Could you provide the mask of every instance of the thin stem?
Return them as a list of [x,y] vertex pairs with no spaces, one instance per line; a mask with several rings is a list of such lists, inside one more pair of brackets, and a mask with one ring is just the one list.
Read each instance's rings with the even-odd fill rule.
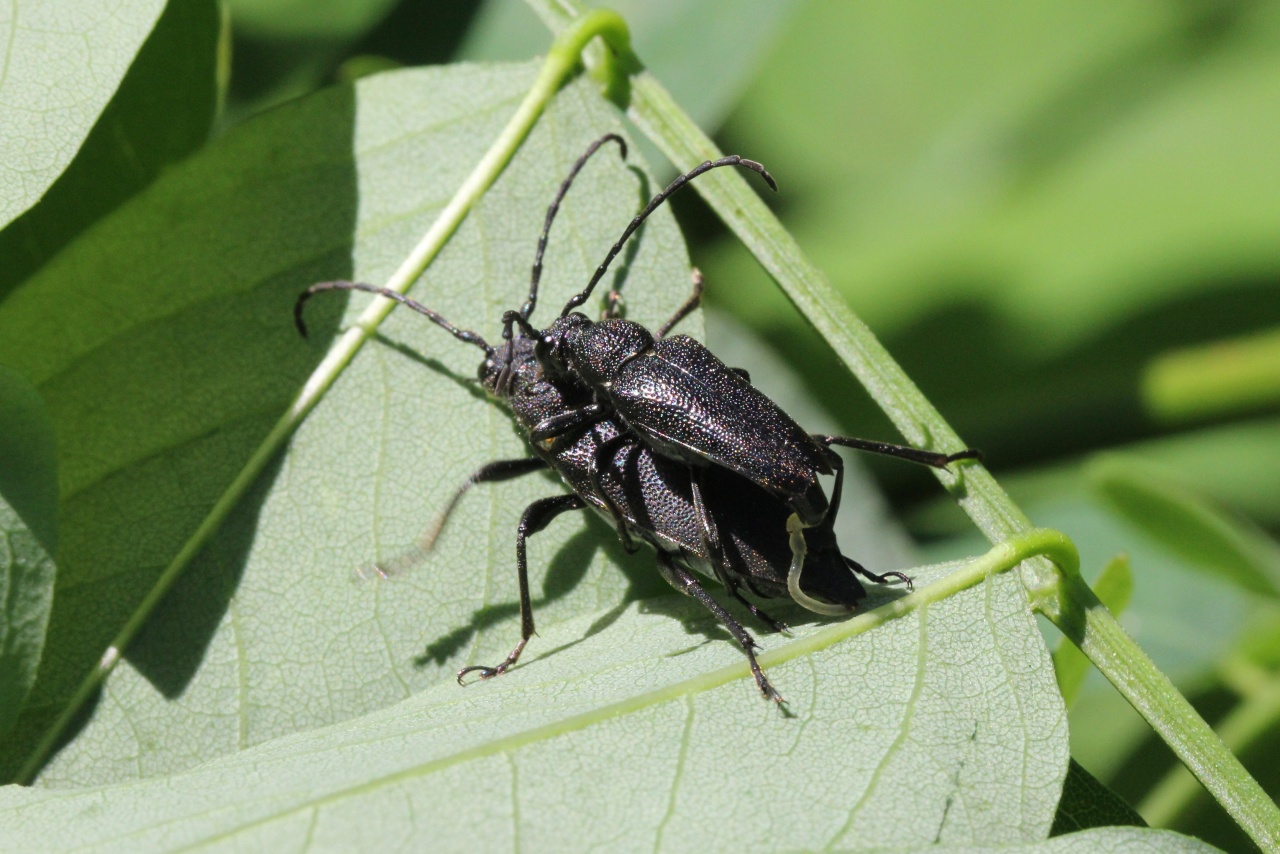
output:
[[[218,528],[306,415],[311,411],[397,303],[385,297],[375,298],[354,323],[333,345],[302,387],[290,408],[280,418],[113,639],[97,666],[86,676],[51,727],[44,734],[16,777],[19,782],[30,783],[65,730],[118,662],[123,651],[184,570]],[[629,34],[624,20],[615,13],[601,10],[579,17],[556,37],[537,79],[506,126],[415,247],[385,284],[388,289],[402,294],[422,274],[477,201],[503,171],[554,94],[577,67],[582,50],[595,36],[604,36],[612,44],[629,45]]]
[[[1220,722],[1217,731],[1224,744],[1236,755],[1246,750],[1261,737],[1272,731],[1280,720],[1280,678],[1270,676],[1265,685],[1256,687]],[[1175,766],[1157,785],[1150,790],[1137,809],[1152,826],[1165,826],[1184,813],[1187,807],[1201,791],[1201,787],[1185,767]]]

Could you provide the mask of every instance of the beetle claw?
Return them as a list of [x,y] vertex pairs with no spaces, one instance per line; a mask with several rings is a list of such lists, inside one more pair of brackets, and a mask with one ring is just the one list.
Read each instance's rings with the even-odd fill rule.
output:
[[505,663],[496,667],[481,666],[479,665],[465,667],[458,671],[456,679],[459,685],[464,687],[470,683],[464,681],[467,676],[473,673],[478,673],[478,681],[482,681],[490,679],[501,674],[508,668]]

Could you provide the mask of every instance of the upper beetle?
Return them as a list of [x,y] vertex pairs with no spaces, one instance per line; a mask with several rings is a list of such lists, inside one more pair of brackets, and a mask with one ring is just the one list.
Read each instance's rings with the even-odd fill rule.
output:
[[583,290],[568,300],[557,319],[544,330],[535,329],[528,319],[537,302],[538,266],[522,309],[504,313],[504,339],[511,339],[513,327],[536,342],[535,356],[549,378],[569,378],[592,389],[594,399],[580,407],[548,419],[529,431],[534,441],[547,439],[612,416],[662,454],[700,468],[720,466],[739,474],[781,498],[807,527],[822,523],[830,507],[818,477],[839,471],[843,464],[831,444],[892,456],[940,468],[956,460],[980,457],[971,448],[949,455],[869,440],[809,434],[769,398],[754,387],[744,372],[728,367],[699,342],[685,335],[665,336],[671,325],[697,304],[698,292],[656,336],[642,325],[610,315],[597,323],[574,309],[586,302],[631,234],[663,202],[697,176],[717,167],[732,165],[756,171],[776,191],[776,183],[761,164],[735,155],[704,163],[680,176],[654,197],[628,225]]

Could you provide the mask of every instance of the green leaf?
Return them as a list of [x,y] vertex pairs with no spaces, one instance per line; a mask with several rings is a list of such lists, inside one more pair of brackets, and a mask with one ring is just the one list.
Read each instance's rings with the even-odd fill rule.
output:
[[1102,852],[1106,854],[1125,852],[1151,852],[1155,854],[1174,854],[1198,852],[1218,852],[1218,849],[1196,838],[1165,830],[1150,830],[1145,828],[1123,827],[1099,827],[1055,837],[1042,844],[1034,846],[1034,851],[1055,854]]
[[396,4],[396,0],[229,0],[228,4],[237,27],[257,37],[297,40],[355,39],[378,23]]
[[[221,23],[216,0],[187,0],[168,4],[138,51],[122,80],[99,115],[87,117],[92,128],[70,162],[36,204],[0,231],[0,297],[8,293],[87,227],[145,186],[162,170],[206,142],[218,102],[216,67]],[[58,40],[69,34],[44,33],[43,48],[56,52]]]
[[[46,849],[106,842],[131,849],[171,848],[213,842],[256,848],[283,832],[333,847],[359,839],[367,847],[385,833],[410,847],[525,846],[538,850],[583,849],[621,838],[674,849],[736,847],[779,836],[801,850],[826,846],[1014,843],[1044,839],[1061,779],[1062,709],[1040,685],[1049,675],[1043,647],[1026,632],[1029,621],[1014,576],[1003,576],[871,631],[792,658],[813,629],[801,628],[797,642],[772,641],[774,678],[791,693],[794,718],[758,698],[743,661],[708,615],[689,600],[668,595],[554,624],[542,631],[543,654],[501,679],[462,691],[450,680],[366,717],[283,738],[171,777],[90,790],[8,789],[0,794],[0,833],[8,848],[39,838]],[[767,782],[770,794],[743,811],[741,787],[722,785],[728,779]],[[934,581],[954,566],[921,568],[920,581]],[[637,785],[620,786],[619,768]]]
[[30,0],[10,3],[0,17],[0,135],[0,224],[6,225],[36,202],[70,163],[163,10],[164,0],[104,3],[97,0]]
[[57,546],[57,462],[52,420],[38,391],[17,372],[0,363],[0,461],[0,495],[26,523],[40,540],[46,550],[53,553]]
[[1061,799],[1050,836],[1057,837],[1085,829],[1113,825],[1126,825],[1145,828],[1147,824],[1135,809],[1113,792],[1072,759],[1070,763]]
[[[863,635],[834,637],[811,652],[797,645],[816,631],[801,618],[798,642],[763,637],[773,678],[791,701],[792,718],[760,699],[740,654],[702,609],[665,588],[648,553],[624,557],[611,529],[598,520],[560,519],[530,544],[538,633],[515,672],[463,691],[452,678],[460,665],[500,659],[517,637],[512,539],[523,506],[564,488],[539,475],[469,494],[427,561],[389,582],[357,580],[352,570],[409,546],[464,477],[485,461],[527,453],[510,420],[470,384],[479,356],[410,312],[395,312],[298,431],[285,454],[190,568],[108,680],[91,718],[44,770],[41,783],[84,790],[9,790],[3,826],[15,844],[39,833],[152,847],[226,838],[239,842],[319,817],[312,839],[473,838],[478,827],[498,841],[514,830],[529,847],[582,846],[643,837],[679,848],[782,833],[796,845],[1043,840],[1050,828],[1067,759],[1064,711],[1020,583],[1008,574]],[[65,564],[50,643],[59,650],[37,689],[39,704],[0,756],[27,749],[269,426],[341,324],[341,299],[308,304],[313,342],[301,343],[291,330],[290,305],[302,286],[319,278],[385,279],[492,140],[534,75],[533,67],[458,66],[379,75],[260,116],[165,176],[74,244],[0,310],[0,345],[48,397],[61,440]],[[546,202],[584,144],[620,122],[587,81],[561,92],[520,152],[413,292],[455,322],[494,337],[500,311],[521,301]],[[608,149],[582,173],[550,238],[542,317],[580,286],[634,210],[655,188]],[[688,294],[689,267],[679,234],[665,210],[628,250],[624,292],[632,318],[660,321]],[[770,795],[741,812],[742,791],[723,780],[767,781]],[[117,806],[81,825],[79,797]],[[618,787],[620,766],[651,785]],[[92,309],[70,296],[94,287]],[[920,570],[920,585],[948,570]]]
[[1193,566],[1223,576],[1246,590],[1275,597],[1280,596],[1280,548],[1262,532],[1253,528],[1242,518],[1233,518],[1204,500],[1159,468],[1125,457],[1109,455],[1090,463],[1089,476],[1096,490],[1125,518]]

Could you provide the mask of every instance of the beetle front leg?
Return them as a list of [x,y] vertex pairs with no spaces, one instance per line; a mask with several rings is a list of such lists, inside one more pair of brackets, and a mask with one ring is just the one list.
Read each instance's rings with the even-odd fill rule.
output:
[[481,467],[471,474],[454,493],[429,531],[419,542],[420,548],[426,552],[431,551],[437,538],[462,497],[476,484],[483,483],[499,482],[515,478],[531,472],[546,469],[549,465],[539,457],[531,457],[522,459],[493,461]]
[[664,338],[682,320],[695,310],[700,305],[704,284],[703,277],[699,269],[695,267],[691,270],[692,288],[692,294],[662,326],[657,330],[656,338]]
[[575,493],[544,498],[534,502],[526,508],[518,526],[516,543],[521,622],[521,639],[503,662],[493,667],[475,665],[462,668],[457,674],[457,680],[460,685],[465,685],[464,678],[471,673],[478,673],[480,679],[490,679],[503,673],[515,665],[528,641],[535,634],[535,630],[527,570],[526,541],[529,536],[542,530],[557,516],[566,511],[583,509],[587,503]]
[[664,579],[680,592],[690,596],[707,608],[726,628],[744,650],[758,687],[764,696],[784,705],[785,700],[768,681],[759,665],[754,652],[759,646],[748,631],[718,602],[705,590],[697,579],[688,571],[674,563],[666,553],[659,551],[657,557],[659,569]]
[[608,409],[600,404],[592,403],[545,419],[537,424],[530,432],[530,441],[541,442],[561,436],[575,429],[597,423],[610,415]]

